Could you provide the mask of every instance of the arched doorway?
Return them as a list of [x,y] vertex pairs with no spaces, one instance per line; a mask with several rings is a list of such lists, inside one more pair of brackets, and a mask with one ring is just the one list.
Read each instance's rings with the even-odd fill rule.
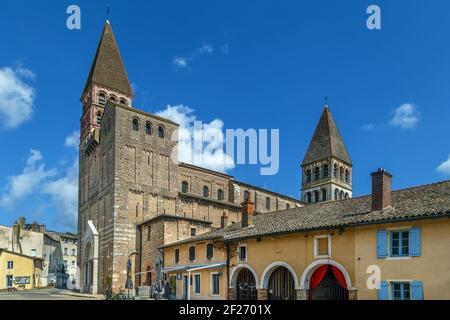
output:
[[315,270],[310,279],[308,297],[311,300],[349,300],[349,295],[347,287],[346,280],[343,274],[340,269],[333,265],[326,264],[319,267]]
[[85,267],[85,275],[84,279],[85,281],[84,283],[88,291],[91,287],[93,283],[93,269],[92,250],[92,246],[90,242],[88,242],[85,247],[84,254],[84,258],[85,264],[84,269]]
[[280,266],[275,269],[270,275],[268,288],[269,290],[269,300],[295,300],[296,298],[295,281],[291,273],[287,268]]
[[256,282],[255,278],[253,274],[250,270],[246,268],[242,268],[239,272],[237,276],[236,283],[237,297],[236,295],[237,300],[257,300],[257,295]]

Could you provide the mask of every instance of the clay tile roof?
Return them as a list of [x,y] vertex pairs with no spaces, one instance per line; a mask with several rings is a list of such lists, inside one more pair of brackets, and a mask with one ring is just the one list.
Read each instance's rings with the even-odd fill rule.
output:
[[336,124],[328,107],[329,106],[325,106],[309,146],[302,163],[302,165],[306,165],[315,161],[330,157],[335,157],[351,165],[352,164],[351,160]]
[[367,224],[374,224],[398,221],[450,216],[450,180],[392,192],[392,206],[382,211],[371,211],[371,195],[337,201],[324,202],[286,210],[258,215],[254,219],[254,226],[244,228],[223,236],[225,240],[233,240],[288,233],[326,229]]
[[93,82],[123,93],[132,96],[134,95],[122,60],[120,54],[110,23],[107,20],[90,71],[83,93],[87,88],[92,82]]

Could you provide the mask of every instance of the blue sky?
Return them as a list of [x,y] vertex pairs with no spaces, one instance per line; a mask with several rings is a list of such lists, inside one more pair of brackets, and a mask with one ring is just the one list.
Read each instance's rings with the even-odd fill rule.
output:
[[[448,40],[450,5],[448,1],[378,0],[316,1],[75,1],[18,1],[3,3],[0,15],[0,31],[2,42],[0,53],[0,202],[0,224],[10,224],[20,215],[45,223],[52,229],[75,230],[76,213],[77,151],[72,134],[78,129],[81,110],[79,100],[106,17],[106,4],[110,5],[110,19],[131,81],[136,91],[135,107],[151,112],[164,111],[167,105],[190,107],[192,116],[207,123],[217,120],[223,122],[223,128],[280,128],[280,170],[276,176],[260,176],[260,166],[238,165],[228,173],[241,180],[299,198],[300,188],[300,164],[321,112],[324,96],[329,96],[329,105],[354,163],[353,182],[354,196],[370,193],[370,172],[382,166],[393,173],[395,189],[443,180],[450,178],[450,142],[448,135],[450,112],[450,44]],[[382,30],[368,30],[366,9],[372,3],[381,7]],[[71,3],[81,7],[81,30],[68,30],[66,9]]]

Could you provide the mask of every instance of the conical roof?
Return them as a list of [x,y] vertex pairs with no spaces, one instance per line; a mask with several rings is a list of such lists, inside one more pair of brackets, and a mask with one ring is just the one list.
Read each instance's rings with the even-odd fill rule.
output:
[[133,91],[131,86],[122,60],[120,54],[110,23],[107,21],[103,30],[102,36],[99,43],[94,60],[92,64],[86,84],[83,93],[92,82],[99,84],[128,95],[133,96]]
[[309,146],[302,163],[302,165],[306,165],[315,161],[330,157],[334,157],[351,165],[351,160],[336,124],[332,116],[328,106],[325,106]]

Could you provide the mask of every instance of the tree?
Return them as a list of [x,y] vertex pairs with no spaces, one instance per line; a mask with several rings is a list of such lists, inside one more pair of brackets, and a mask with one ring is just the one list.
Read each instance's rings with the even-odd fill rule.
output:
[[230,272],[231,267],[234,266],[233,259],[236,257],[238,249],[238,243],[233,241],[234,242],[225,242],[221,239],[214,241],[213,244],[214,248],[225,253],[226,255],[226,266],[227,286],[226,297],[228,301],[229,295]]

